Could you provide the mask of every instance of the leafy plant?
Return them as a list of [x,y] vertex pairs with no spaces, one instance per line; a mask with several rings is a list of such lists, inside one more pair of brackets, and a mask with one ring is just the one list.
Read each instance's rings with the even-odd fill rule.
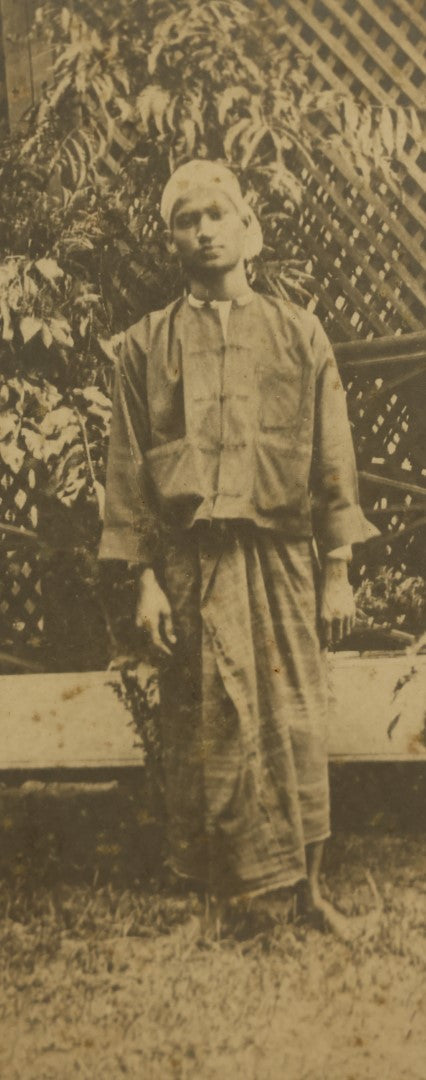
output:
[[426,619],[426,584],[423,578],[404,575],[400,570],[396,570],[391,567],[381,567],[373,580],[365,579],[356,592],[356,599],[359,618],[376,629],[389,630],[394,628],[406,635],[417,637],[424,631]]

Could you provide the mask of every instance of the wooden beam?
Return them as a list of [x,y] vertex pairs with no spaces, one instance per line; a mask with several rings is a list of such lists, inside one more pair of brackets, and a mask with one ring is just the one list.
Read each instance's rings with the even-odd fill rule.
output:
[[[120,680],[116,672],[85,672],[31,676],[5,676],[0,680],[4,703],[0,752],[0,778],[18,786],[31,775],[39,780],[38,784],[27,784],[15,797],[42,795],[54,800],[63,794],[70,799],[78,798],[77,777],[89,784],[102,780],[106,786],[98,792],[107,796],[117,789],[111,783],[119,777],[134,777],[139,787],[143,782],[144,754],[134,733],[129,714],[114,692],[111,684]],[[426,671],[426,657],[414,653],[361,657],[356,654],[340,653],[329,655],[330,696],[329,753],[339,758],[370,758],[374,760],[425,760],[423,702],[421,690]],[[398,681],[402,687],[395,702],[394,691]],[[146,668],[141,674],[142,685],[151,670]],[[63,789],[59,781],[66,781]]]
[[[374,367],[387,366],[391,364],[397,364],[401,363],[406,365],[414,363],[418,365],[413,372],[410,368],[409,379],[423,373],[426,366],[426,352],[422,352],[418,354],[409,354],[388,355],[364,358],[339,359],[339,366],[346,369],[351,368],[357,370]],[[406,381],[407,373],[403,377],[395,380],[395,385],[400,385],[401,381]],[[389,384],[386,379],[386,385],[389,389],[394,383]]]
[[400,354],[416,356],[426,356],[426,330],[402,335],[388,335],[378,338],[374,338],[368,341],[361,341],[357,339],[348,342],[338,343],[334,346],[336,355],[342,361],[353,359],[379,358],[383,356],[390,358],[398,358]]
[[361,470],[358,473],[359,479],[367,482],[376,484],[381,487],[387,487],[404,492],[406,494],[410,494],[426,498],[426,488],[422,488],[421,486],[400,480],[395,480],[379,474],[375,474]]
[[33,104],[34,94],[30,48],[28,36],[29,28],[28,9],[26,0],[0,0],[0,7],[2,22],[2,30],[9,125],[11,129],[17,126],[26,110]]

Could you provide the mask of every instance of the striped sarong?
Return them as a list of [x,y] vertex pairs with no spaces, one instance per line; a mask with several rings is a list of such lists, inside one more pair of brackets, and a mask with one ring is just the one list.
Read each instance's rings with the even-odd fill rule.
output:
[[241,522],[201,523],[169,544],[163,583],[171,602],[178,639],[175,656],[162,675],[162,733],[171,867],[219,896],[253,895],[293,884],[306,875],[305,845],[329,836],[329,804],[326,735],[327,694],[324,659],[319,646],[315,558],[309,541],[287,542],[280,535]]

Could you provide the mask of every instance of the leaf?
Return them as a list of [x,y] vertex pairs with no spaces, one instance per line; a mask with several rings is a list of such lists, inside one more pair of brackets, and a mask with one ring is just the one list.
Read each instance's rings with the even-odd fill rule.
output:
[[185,138],[186,147],[188,154],[192,155],[193,154],[196,138],[196,127],[194,122],[191,118],[187,118],[181,122],[181,126],[182,132]]
[[170,102],[170,93],[157,84],[146,87],[138,97],[137,102],[137,106],[144,125],[147,129],[152,118],[159,134],[165,134],[165,118],[166,110]]
[[409,111],[410,123],[410,127],[412,136],[415,142],[422,142],[423,133],[417,110],[414,107],[410,107]]
[[10,315],[10,310],[5,300],[0,301],[0,316],[3,322],[2,337],[4,341],[12,341],[14,337],[14,333]]
[[25,296],[33,299],[38,293],[38,288],[34,280],[28,271],[28,268],[25,268],[23,276],[23,291]]
[[20,329],[23,340],[25,344],[35,336],[42,328],[43,324],[41,320],[32,316],[25,316],[20,321]]
[[131,104],[126,99],[121,96],[117,96],[115,99],[115,105],[119,108],[120,112],[120,119],[125,122],[129,120],[133,117],[133,108]]
[[242,148],[244,148],[244,152],[240,163],[242,168],[246,168],[254,155],[257,148],[269,131],[268,125],[263,124],[259,129],[255,130],[250,138],[243,138],[241,141]]
[[348,98],[343,99],[343,117],[344,121],[343,126],[343,131],[352,135],[354,135],[358,127],[360,118],[360,114],[355,102]]
[[226,157],[231,157],[235,142],[247,128],[253,128],[252,118],[246,117],[234,124],[229,128],[224,137],[224,149]]
[[16,412],[10,410],[0,413],[0,441],[9,440],[19,431],[20,422]]
[[67,406],[62,405],[49,411],[44,418],[40,427],[42,434],[47,438],[54,437],[65,430],[72,428],[74,433],[79,433],[79,429],[76,423],[73,409]]
[[226,89],[223,94],[220,95],[217,106],[217,113],[219,125],[222,126],[225,120],[226,115],[238,101],[248,101],[250,96],[248,90],[243,86],[231,86]]
[[104,393],[95,386],[88,386],[81,390],[75,391],[75,393],[84,398],[87,403],[95,405],[109,413],[111,410],[111,401]]
[[50,329],[54,339],[60,344],[68,348],[74,346],[74,341],[71,334],[71,329],[67,320],[62,318],[50,318]]
[[71,452],[64,464],[62,479],[53,477],[54,484],[56,478],[56,488],[55,493],[57,498],[65,505],[70,507],[75,501],[81,491],[87,484],[87,476],[84,461],[79,459],[79,456]]
[[379,128],[380,136],[388,155],[392,155],[394,148],[394,135],[392,114],[389,108],[384,107],[382,110]]
[[372,128],[370,111],[366,109],[361,116],[360,124],[356,134],[356,140],[362,154],[367,158],[371,158],[373,155]]
[[58,278],[62,278],[64,276],[64,272],[58,265],[55,259],[51,258],[41,258],[35,262],[35,266],[44,279],[53,284],[55,284]]
[[0,444],[0,456],[9,469],[15,474],[19,473],[24,463],[25,457],[25,452],[17,446],[16,442],[2,442]]
[[[130,83],[128,74],[126,70],[123,66],[115,65],[114,68],[114,78],[121,86],[123,88],[126,95],[129,96],[131,92]],[[120,99],[120,100],[124,101],[124,99]]]
[[162,35],[158,35],[156,43],[155,40],[148,56],[148,63],[147,67],[149,76],[155,73],[157,65],[157,61],[160,55],[163,50],[165,43],[165,39]]
[[386,159],[382,159],[381,164],[381,170],[387,185],[397,198],[403,197],[403,190],[400,181],[393,171],[389,163]]
[[63,6],[61,10],[60,16],[61,20],[61,27],[65,34],[67,34],[69,30],[71,19],[71,15],[69,10],[67,7]]
[[52,437],[47,439],[43,442],[43,461],[47,463],[54,459],[61,460],[61,456],[66,447],[74,447],[78,445],[78,440],[80,436],[80,432],[77,427],[73,428],[69,427],[63,429],[56,438]]
[[83,391],[75,390],[74,395],[77,400],[77,405],[80,410],[84,410],[88,421],[91,421],[91,426],[95,433],[95,437],[99,439],[99,434],[103,437],[107,437],[110,429],[112,406],[111,400],[95,387],[90,387]]
[[7,264],[0,265],[0,286],[7,288],[16,276],[18,272],[18,264],[14,261],[10,260]]
[[98,338],[98,342],[100,347],[109,360],[116,364],[119,358],[121,348],[123,344],[125,335],[121,332],[112,336],[110,339]]
[[47,323],[43,321],[42,328],[42,341],[46,348],[50,348],[53,342],[53,337],[49,327]]
[[93,481],[93,488],[98,502],[99,514],[101,521],[105,520],[104,519],[105,503],[105,489],[103,485],[97,481]]
[[396,124],[395,145],[396,153],[399,158],[403,155],[408,132],[408,126],[405,108],[398,108],[396,114]]
[[43,438],[39,431],[32,428],[22,426],[21,430],[21,437],[25,444],[27,450],[32,457],[38,460],[43,460],[44,456],[43,452],[44,444]]

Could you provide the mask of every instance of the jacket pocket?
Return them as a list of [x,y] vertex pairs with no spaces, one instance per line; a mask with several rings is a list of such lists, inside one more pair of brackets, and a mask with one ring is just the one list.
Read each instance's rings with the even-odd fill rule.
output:
[[309,449],[301,446],[296,446],[293,440],[285,436],[272,434],[258,437],[255,453],[254,502],[259,512],[268,513],[287,511],[304,510],[308,503],[308,482],[310,458]]
[[152,448],[144,454],[146,468],[150,477],[159,501],[166,504],[187,500],[201,502],[203,496],[200,484],[195,451],[193,445],[184,437]]

